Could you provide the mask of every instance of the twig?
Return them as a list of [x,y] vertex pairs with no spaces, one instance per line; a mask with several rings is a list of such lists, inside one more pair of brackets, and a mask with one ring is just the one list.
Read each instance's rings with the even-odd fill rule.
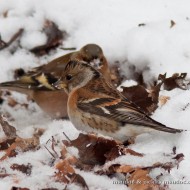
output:
[[56,156],[45,146],[44,146],[46,149],[50,154],[50,155],[56,159]]
[[64,136],[66,137],[69,142],[71,142],[71,141],[67,135],[66,136],[65,132],[63,132]]
[[75,47],[67,48],[62,47],[59,49],[65,50],[69,50],[67,51],[72,50],[76,50],[76,48]]
[[11,38],[8,42],[4,42],[1,38],[1,35],[0,38],[0,50],[4,49],[11,45],[18,37],[20,37],[24,30],[25,29],[19,29]]
[[58,158],[59,156],[57,152],[55,150],[55,146],[56,142],[53,136],[52,135],[52,140],[50,139],[45,143],[48,144],[48,142],[52,141],[51,142],[51,148],[54,153],[53,155],[52,151],[51,153],[49,149],[47,149],[46,145],[45,147],[48,151],[54,158]]
[[56,155],[58,157],[59,156],[57,152],[55,150],[55,146],[56,142],[53,136],[52,137],[52,146],[51,147],[53,151]]

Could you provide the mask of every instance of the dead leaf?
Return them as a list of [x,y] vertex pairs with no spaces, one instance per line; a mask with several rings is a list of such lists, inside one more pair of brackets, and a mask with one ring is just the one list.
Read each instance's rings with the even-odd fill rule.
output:
[[149,97],[149,94],[147,90],[141,85],[137,85],[135,86],[127,87],[123,87],[122,86],[123,90],[122,94],[131,101],[135,103],[137,105],[147,113],[148,113],[148,111],[147,107],[151,106],[153,102],[152,101],[151,97]]
[[75,170],[74,169],[67,160],[62,160],[56,164],[55,168],[56,168],[58,172],[56,172],[55,176],[58,181],[61,182],[68,183],[70,182],[70,178],[75,174]]
[[177,169],[179,167],[179,163],[183,160],[184,160],[184,155],[185,154],[181,153],[179,154],[178,154],[174,157],[171,159],[175,159],[177,164]]
[[106,158],[106,161],[110,161],[115,159],[120,156],[129,154],[135,156],[139,157],[143,157],[143,154],[137,152],[125,147],[121,145],[119,145],[114,147],[110,150],[110,151],[104,154]]
[[0,178],[3,178],[11,176],[11,174],[0,174]]
[[1,114],[0,119],[0,124],[3,129],[4,132],[7,137],[8,138],[12,138],[17,136],[15,127],[11,126]]
[[145,23],[141,23],[137,25],[140,27],[145,26],[147,25]]
[[150,173],[147,170],[138,169],[134,170],[129,177],[128,179],[127,177],[128,185],[131,189],[132,190],[150,190],[148,189],[153,190],[162,190],[166,189],[163,187],[163,188],[158,184],[148,175]]
[[139,85],[128,87],[123,87],[122,86],[123,90],[122,94],[131,101],[141,108],[145,113],[149,115],[157,109],[158,105],[158,100],[161,84],[162,86],[162,82],[152,87],[149,90],[144,87],[145,86]]
[[74,146],[75,147],[79,150],[79,154],[80,158],[79,159],[83,164],[90,165],[101,165],[105,163],[106,159],[106,158],[105,154],[111,150],[113,148],[119,144],[119,143],[114,140],[106,139],[102,137],[97,137],[96,135],[92,134],[84,134],[80,133],[77,139],[73,140],[70,142],[70,146]]
[[45,33],[47,37],[47,41],[46,44],[41,45],[34,48],[30,50],[32,52],[37,55],[41,56],[47,53],[52,49],[60,45],[65,38],[67,34],[65,31],[61,31],[59,30],[57,25],[53,22],[48,20],[46,20],[44,24],[43,32]]
[[115,62],[113,66],[110,67],[110,74],[112,83],[116,88],[120,83],[121,85],[121,83],[123,79],[124,78],[120,75],[120,71],[119,62]]
[[89,190],[88,186],[87,186],[86,182],[82,176],[78,174],[75,174],[75,175],[72,181],[73,182],[81,185],[84,189]]
[[3,12],[3,17],[6,18],[7,18],[8,14],[8,10],[7,10]]
[[175,156],[176,152],[176,146],[174,146],[172,150],[172,151]]
[[66,146],[63,146],[61,150],[61,158],[64,159],[67,157],[67,151]]
[[12,164],[10,168],[13,170],[17,170],[29,176],[31,174],[32,170],[32,166],[29,162],[27,165],[21,164],[22,165],[18,164]]
[[83,188],[88,190],[88,187],[83,177],[78,174],[76,174],[74,169],[72,165],[76,163],[76,158],[72,157],[71,158],[62,160],[56,164],[55,169],[56,167],[57,171],[55,175],[55,176],[57,180],[57,181],[62,182],[67,184],[70,183],[76,183],[82,186]]
[[175,89],[175,88],[179,88],[183,90],[187,90],[188,88],[189,83],[190,85],[190,81],[188,80],[186,80],[187,73],[180,73],[182,74],[176,73],[171,76],[173,77],[166,78],[166,72],[164,75],[160,74],[158,78],[158,80],[161,80],[162,81],[164,85],[164,89],[169,91]]
[[12,138],[1,139],[0,146],[0,151],[8,149],[12,143],[13,144],[15,141],[16,137]]
[[14,107],[19,104],[14,98],[10,97],[8,97],[8,104],[10,107]]
[[177,165],[175,163],[171,162],[161,163],[159,162],[152,165],[153,166],[143,167],[144,170],[149,170],[149,171],[156,168],[161,168],[165,169],[169,174],[171,170],[171,169],[175,167]]
[[28,188],[16,187],[12,187],[11,190],[31,190]]
[[170,101],[170,97],[169,96],[165,96],[161,95],[159,98],[159,102],[160,106],[161,106],[165,105],[168,101],[169,99]]
[[108,170],[110,174],[117,173],[125,173],[126,174],[131,172],[135,170],[135,168],[129,165],[124,165],[115,164],[111,165],[108,169]]
[[34,137],[32,138],[25,139],[18,137],[15,140],[15,142],[11,144],[11,146],[7,149],[5,151],[5,155],[0,158],[0,161],[2,161],[8,158],[9,157],[13,157],[17,155],[18,153],[18,151],[25,152],[27,151],[36,149],[39,145],[39,138]]
[[170,22],[170,28],[174,27],[176,24],[172,19]]
[[[126,176],[125,179],[127,186],[128,186],[133,190],[144,190],[151,189],[160,190],[164,190],[165,188],[160,186],[160,185],[149,176],[150,168],[153,169],[152,167],[142,168],[144,167],[136,167],[129,165],[112,164],[106,171],[105,170],[103,174],[112,175],[116,173],[124,174]],[[154,169],[156,167],[155,165]]]

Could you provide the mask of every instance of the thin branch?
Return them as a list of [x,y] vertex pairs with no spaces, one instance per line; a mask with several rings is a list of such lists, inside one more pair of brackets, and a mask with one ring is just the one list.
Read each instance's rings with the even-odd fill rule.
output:
[[1,35],[0,38],[0,50],[4,49],[8,47],[19,37],[20,37],[24,30],[25,29],[19,29],[11,38],[8,42],[4,42],[1,38]]

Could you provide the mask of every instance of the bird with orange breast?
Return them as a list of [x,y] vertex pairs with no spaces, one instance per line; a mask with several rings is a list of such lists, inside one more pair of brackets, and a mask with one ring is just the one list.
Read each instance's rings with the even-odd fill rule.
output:
[[138,107],[132,102],[123,96],[120,92],[107,82],[102,73],[100,72],[90,65],[84,62],[74,61],[70,61],[66,66],[63,73],[61,78],[53,86],[58,89],[63,90],[68,94],[68,101],[67,106],[69,118],[76,128],[83,131],[99,133],[113,138],[121,141],[125,141],[138,135],[142,133],[153,131],[159,131],[171,133],[179,133],[184,131],[180,129],[176,129],[168,127],[152,119],[148,116]]
[[87,44],[78,51],[67,54],[53,60],[47,64],[33,69],[29,71],[20,78],[18,80],[0,83],[0,90],[5,89],[19,92],[27,95],[37,103],[40,107],[44,111],[54,118],[62,118],[67,117],[67,103],[68,95],[63,91],[59,91],[52,87],[52,85],[61,75],[67,63],[72,60],[82,61],[86,62],[101,72],[109,83],[111,80],[110,76],[110,72],[107,61],[100,46],[93,44]]

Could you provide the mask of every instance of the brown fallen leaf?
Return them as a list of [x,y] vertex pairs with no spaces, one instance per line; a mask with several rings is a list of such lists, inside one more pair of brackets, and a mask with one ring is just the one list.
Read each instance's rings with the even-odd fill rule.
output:
[[31,190],[29,188],[19,187],[12,187],[11,190]]
[[182,153],[178,154],[174,157],[172,159],[176,160],[177,168],[179,168],[179,164],[183,159],[184,161],[184,155],[185,154]]
[[26,103],[20,103],[16,101],[13,97],[9,97],[7,98],[8,104],[10,107],[14,107],[18,105],[22,106],[23,107],[28,108],[28,104]]
[[[149,176],[150,168],[153,169],[152,167],[148,168],[150,167],[145,168],[138,166],[140,167],[136,167],[129,165],[112,164],[106,171],[105,170],[102,174],[112,175],[117,173],[124,174],[125,176],[125,184],[131,188],[133,190],[145,190],[149,189],[161,190],[165,190],[165,188],[161,186]],[[155,165],[154,169],[156,167]],[[159,165],[158,166],[159,168]]]
[[175,21],[171,20],[170,23],[170,28],[174,27],[176,25]]
[[19,104],[14,98],[10,97],[8,97],[8,104],[10,107],[14,107]]
[[73,146],[77,148],[79,150],[79,154],[80,158],[79,159],[83,164],[95,166],[93,165],[102,165],[105,163],[106,159],[106,158],[105,154],[111,150],[113,148],[119,144],[119,143],[114,140],[106,139],[102,137],[97,137],[96,135],[92,134],[86,134],[80,133],[77,139],[70,141],[69,146]]
[[0,174],[0,178],[10,177],[12,175],[10,174]]
[[29,162],[27,165],[21,164],[22,165],[18,164],[13,164],[9,167],[13,170],[16,170],[21,172],[29,176],[31,174],[32,170],[32,166]]
[[187,73],[180,73],[182,74],[176,73],[171,76],[173,77],[166,78],[166,72],[164,75],[160,74],[158,78],[158,80],[161,80],[162,81],[164,85],[164,89],[169,91],[175,89],[175,88],[179,88],[183,90],[187,90],[188,88],[189,83],[190,85],[190,81],[188,80],[186,80]]
[[115,159],[120,156],[129,154],[135,156],[139,157],[143,157],[143,154],[137,152],[132,150],[132,149],[127,148],[121,145],[119,145],[114,147],[110,150],[110,151],[104,154],[106,158],[106,161],[110,161]]
[[172,152],[175,156],[176,152],[177,149],[175,145],[172,150]]
[[[104,172],[107,174],[121,173],[126,174],[134,172],[136,170],[142,169],[143,170],[147,170],[145,171],[149,172],[153,169],[158,168],[162,168],[168,172],[169,174],[172,169],[173,168],[177,166],[178,167],[180,162],[184,159],[178,159],[180,160],[176,160],[176,162],[171,162],[173,161],[169,162],[163,163],[158,162],[153,164],[153,165],[145,167],[137,166],[135,167],[130,165],[126,165],[114,164],[110,166],[106,169],[105,170]],[[99,170],[98,172],[100,172]]]
[[78,174],[75,174],[75,175],[72,181],[74,183],[80,184],[83,188],[85,190],[89,190],[88,186],[87,186],[86,182],[82,176]]
[[108,170],[110,174],[117,173],[125,173],[126,174],[131,172],[135,170],[137,168],[132,167],[134,166],[126,165],[115,164],[111,165],[108,169]]
[[62,160],[56,164],[55,168],[57,169],[56,174],[55,172],[55,177],[57,181],[62,182],[67,184],[70,183],[76,183],[82,186],[83,188],[88,190],[89,189],[83,177],[76,173],[75,172],[74,167],[73,169],[73,164],[75,164],[77,160],[75,157],[70,157],[70,158]]
[[45,33],[47,37],[47,41],[46,44],[45,44],[35,47],[32,49],[30,51],[37,55],[41,56],[47,53],[52,49],[60,45],[62,42],[66,37],[67,33],[65,31],[61,31],[59,30],[57,25],[53,22],[48,20],[46,20],[44,24],[43,32]]
[[5,11],[4,11],[2,15],[3,15],[4,18],[7,18],[8,14],[9,11],[7,10]]
[[137,25],[140,27],[145,26],[147,25],[145,23],[141,23]]
[[71,179],[75,173],[75,171],[73,167],[71,165],[68,160],[64,159],[57,163],[55,167],[57,171],[55,175],[55,176],[57,180],[57,181],[66,183],[70,183]]
[[12,143],[13,144],[15,141],[16,137],[12,138],[8,138],[2,139],[0,141],[0,151],[2,151],[8,149]]
[[120,71],[119,62],[115,62],[111,67],[110,65],[110,72],[112,84],[116,87],[120,84],[121,84],[122,80],[123,80],[123,78],[120,73]]
[[13,138],[17,136],[15,127],[11,126],[1,114],[0,117],[0,124],[3,129],[4,132],[8,139],[9,138]]
[[157,86],[152,86],[149,90],[145,88],[145,87],[141,85],[137,85],[129,87],[123,87],[122,86],[123,90],[122,94],[127,98],[133,102],[142,109],[145,113],[149,115],[157,109],[158,105],[158,100],[159,96],[160,88],[162,84],[162,82],[156,85]]
[[18,137],[15,139],[15,142],[11,144],[11,146],[7,149],[5,151],[5,155],[0,158],[0,161],[2,161],[8,158],[9,157],[13,157],[17,155],[19,150],[21,152],[25,152],[27,151],[36,149],[39,145],[39,138],[36,137],[25,139]]
[[143,169],[149,170],[149,171],[156,168],[162,168],[168,172],[169,174],[172,169],[173,168],[179,164],[177,163],[170,162],[162,163],[158,162],[152,165],[153,166],[144,167]]
[[159,102],[160,106],[161,106],[165,105],[168,101],[169,99],[170,101],[170,97],[169,96],[165,96],[161,95],[159,98]]
[[128,187],[129,186],[131,190],[166,190],[166,188],[162,187],[158,184],[149,176],[149,172],[146,170],[141,169],[137,169],[133,171],[135,172],[130,173],[132,174],[127,178],[128,183]]

